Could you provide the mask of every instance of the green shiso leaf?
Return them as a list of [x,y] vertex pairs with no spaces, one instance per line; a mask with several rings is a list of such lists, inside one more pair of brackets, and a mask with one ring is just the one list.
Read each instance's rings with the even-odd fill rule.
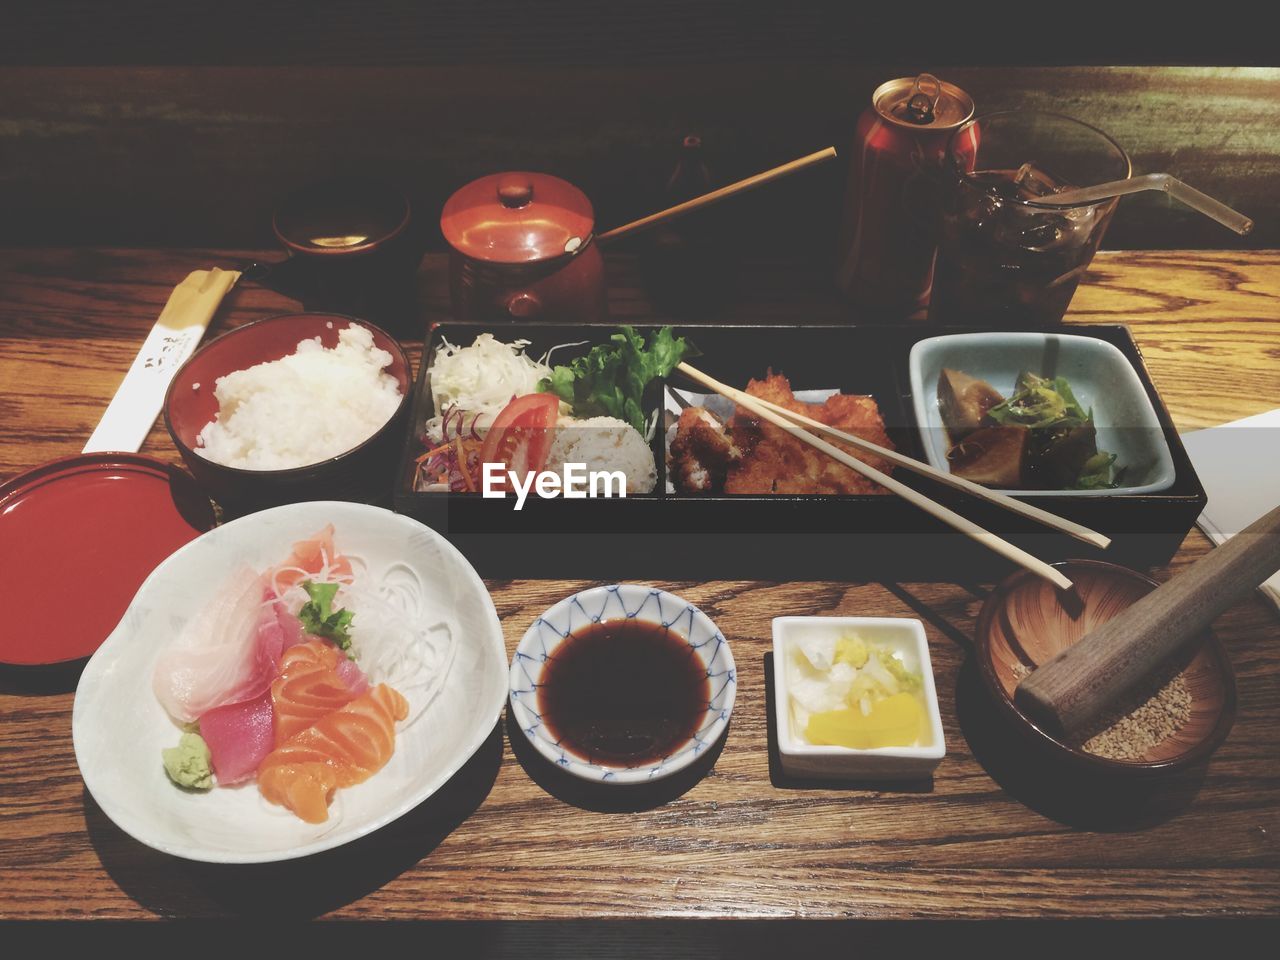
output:
[[332,603],[338,589],[337,583],[318,583],[308,580],[301,585],[311,599],[300,610],[298,616],[304,630],[309,634],[330,641],[344,651],[349,651],[352,645],[349,629],[354,616],[353,611],[345,609],[332,611]]

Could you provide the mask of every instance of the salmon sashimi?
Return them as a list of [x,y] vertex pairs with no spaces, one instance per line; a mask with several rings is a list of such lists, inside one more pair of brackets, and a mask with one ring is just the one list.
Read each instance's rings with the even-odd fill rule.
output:
[[364,692],[368,686],[358,668],[334,646],[322,640],[311,640],[287,649],[282,656],[280,676],[271,684],[271,696],[274,715],[274,745],[279,746],[311,726],[323,717],[341,708]]
[[328,807],[336,789],[361,783],[382,768],[393,754],[395,745],[395,723],[408,716],[408,703],[402,695],[385,684],[379,684],[337,710],[325,715],[278,747],[267,756],[258,770],[258,785],[268,802],[286,807],[308,823],[321,823],[328,819]]
[[281,763],[271,768],[270,772],[264,772],[265,767],[259,770],[258,782],[261,793],[271,803],[285,807],[307,823],[319,824],[328,820],[328,807],[338,786],[338,778],[335,769],[326,763],[304,762],[297,764]]
[[348,582],[352,579],[353,571],[349,560],[337,551],[334,542],[334,528],[332,524],[328,524],[310,538],[293,544],[291,555],[272,572],[272,582],[279,595],[304,580],[326,574],[328,579]]

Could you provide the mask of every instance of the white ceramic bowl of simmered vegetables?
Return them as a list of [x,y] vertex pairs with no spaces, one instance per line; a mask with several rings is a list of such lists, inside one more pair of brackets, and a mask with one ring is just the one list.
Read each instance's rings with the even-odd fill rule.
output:
[[862,780],[906,780],[928,778],[945,754],[945,744],[926,636],[921,622],[915,619],[799,616],[773,619],[774,708],[780,759],[784,773],[792,777]]
[[1115,345],[1095,337],[1035,332],[986,332],[925,338],[912,347],[909,363],[913,403],[929,464],[1006,493],[1034,492],[1036,496],[1104,496],[1148,494],[1168,489],[1175,482],[1175,469],[1161,423],[1134,366]]

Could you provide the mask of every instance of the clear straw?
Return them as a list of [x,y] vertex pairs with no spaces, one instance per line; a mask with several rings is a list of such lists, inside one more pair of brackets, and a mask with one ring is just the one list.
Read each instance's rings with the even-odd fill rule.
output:
[[1058,193],[1035,197],[1033,203],[1054,206],[1077,205],[1145,191],[1162,191],[1241,235],[1250,233],[1254,225],[1254,221],[1222,203],[1166,173],[1155,173],[1074,189],[1068,189]]

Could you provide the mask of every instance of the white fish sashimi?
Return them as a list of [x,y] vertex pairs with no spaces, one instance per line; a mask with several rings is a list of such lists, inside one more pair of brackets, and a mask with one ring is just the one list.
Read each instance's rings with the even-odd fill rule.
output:
[[260,695],[274,677],[274,667],[259,641],[259,624],[264,603],[265,578],[246,565],[241,565],[214,597],[187,624],[175,641],[160,654],[153,673],[153,689],[162,706],[178,721],[188,724],[215,707]]

